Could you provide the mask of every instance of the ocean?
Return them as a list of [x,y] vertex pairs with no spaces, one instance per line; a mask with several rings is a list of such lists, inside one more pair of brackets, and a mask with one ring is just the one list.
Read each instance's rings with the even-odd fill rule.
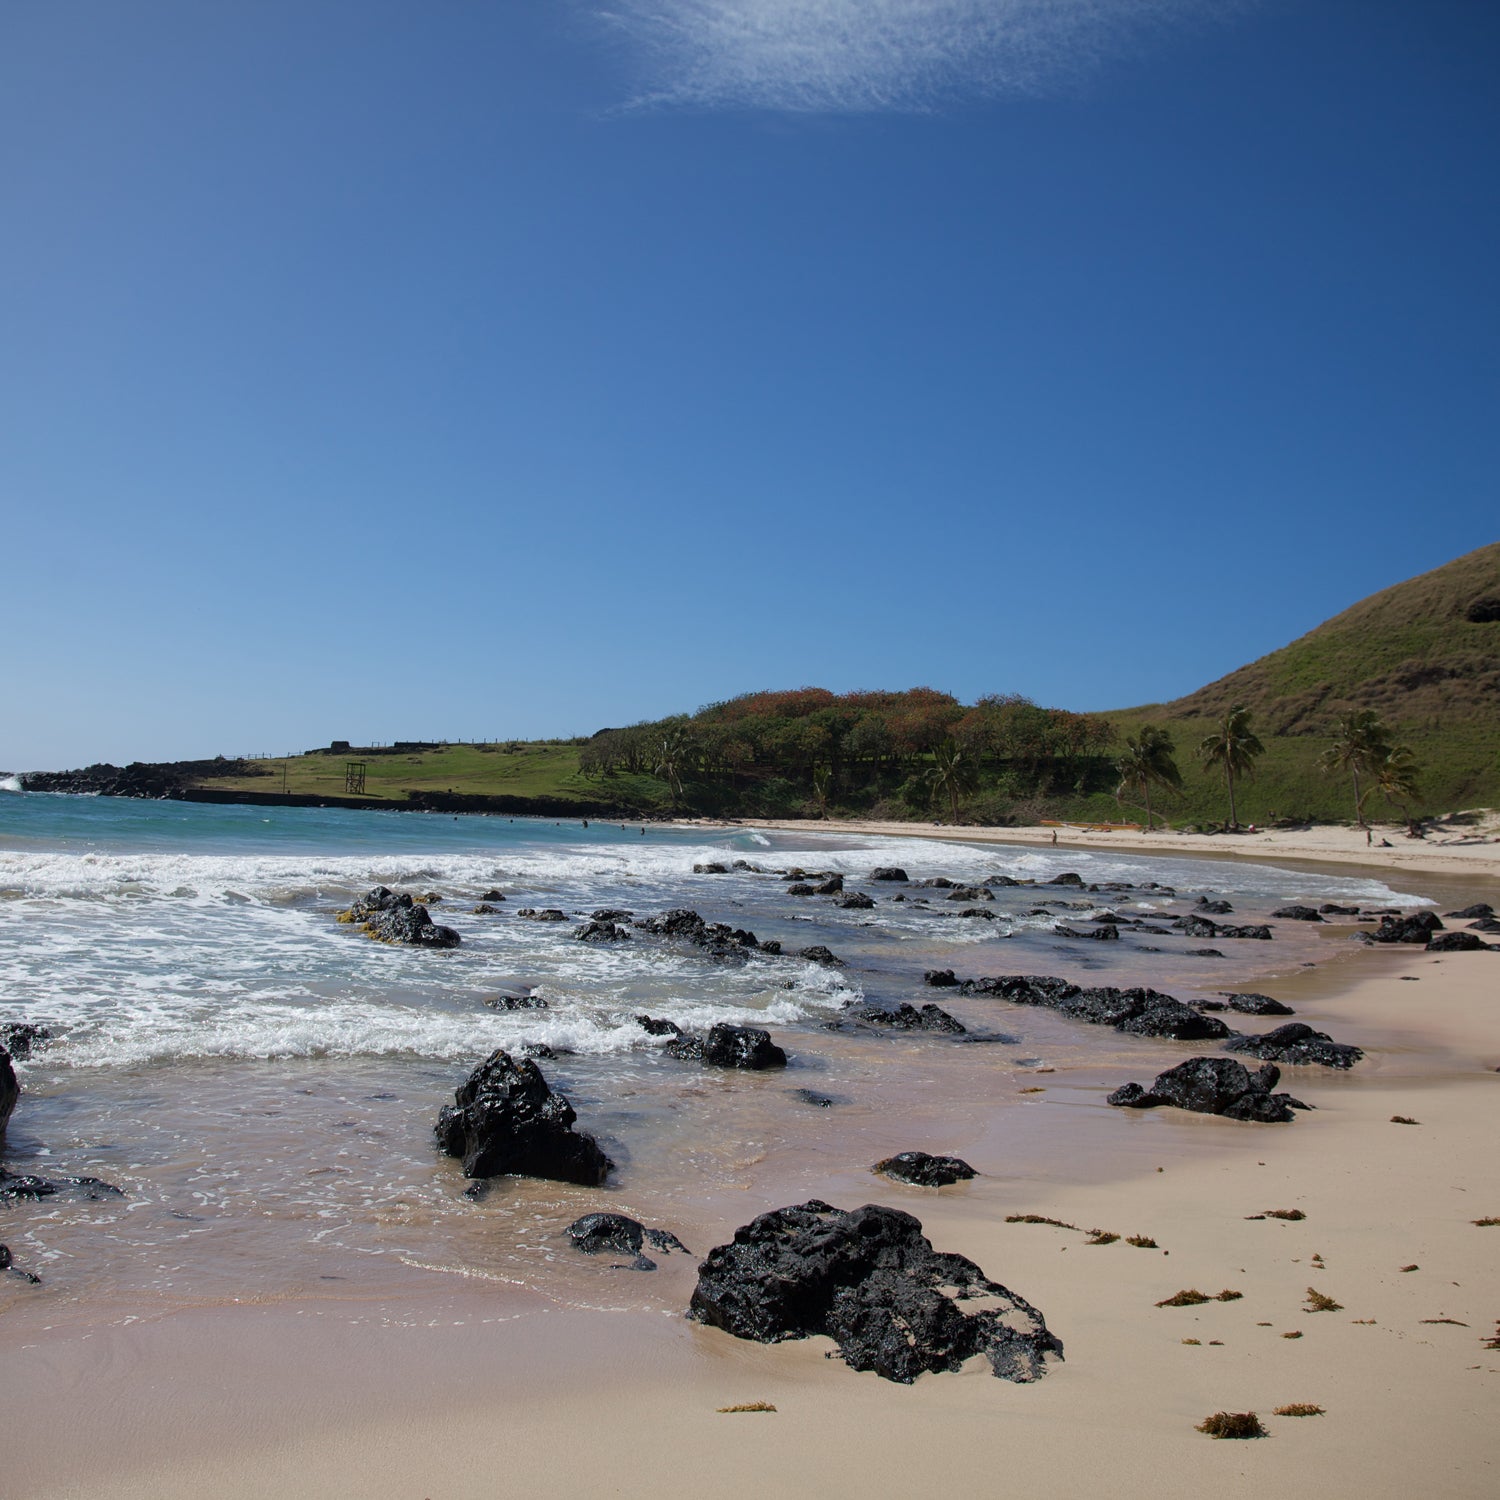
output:
[[[10,1172],[103,1178],[124,1196],[0,1204],[0,1237],[41,1286],[0,1277],[0,1310],[30,1297],[58,1319],[335,1293],[389,1303],[432,1277],[488,1280],[579,1306],[650,1303],[650,1277],[609,1280],[567,1248],[562,1227],[591,1208],[615,1208],[675,1229],[697,1251],[754,1212],[808,1195],[869,1193],[868,1165],[898,1149],[955,1150],[984,1172],[1055,1172],[1059,1134],[1099,1117],[1107,1089],[1204,1048],[1119,1035],[1046,1012],[924,987],[922,971],[1053,973],[1100,983],[1148,983],[1190,1001],[1233,988],[1269,988],[1348,948],[1349,932],[1283,921],[1273,942],[1221,941],[1224,958],[1192,957],[1182,936],[1081,943],[1056,934],[1059,919],[1083,922],[1106,906],[1168,921],[1210,893],[1251,923],[1287,901],[1412,906],[1425,900],[1356,874],[1311,874],[1259,863],[849,836],[323,809],[276,809],[0,792],[0,1021],[42,1024],[54,1039],[15,1065],[24,1089],[3,1156]],[[433,1149],[431,1124],[456,1085],[493,1049],[549,1048],[541,1067],[617,1164],[603,1191],[505,1178],[475,1203],[456,1164]],[[785,954],[822,944],[845,964],[756,955],[737,967],[645,934],[600,947],[573,937],[592,910],[614,907],[644,916],[681,906],[781,943]],[[725,1073],[669,1058],[634,1018],[645,1013],[699,1031],[720,1020],[766,1027],[792,1058],[784,1073]],[[373,942],[335,915],[376,883],[438,898],[430,912],[463,936],[453,952],[402,949]],[[939,1002],[970,1029],[963,1038],[831,1028],[847,1003]],[[997,875],[1041,883],[1066,870],[1113,891],[999,886],[983,920],[943,890],[869,881],[881,865],[972,884]],[[837,872],[877,903],[863,910],[788,894],[781,870]],[[546,1008],[496,1011],[485,1000],[525,991]],[[1063,1109],[1043,1118],[1020,1088],[1046,1086]],[[515,915],[523,907],[562,909],[568,920],[542,924]],[[1136,1139],[1163,1127],[1138,1115]],[[1039,915],[1039,899],[1076,903]]]

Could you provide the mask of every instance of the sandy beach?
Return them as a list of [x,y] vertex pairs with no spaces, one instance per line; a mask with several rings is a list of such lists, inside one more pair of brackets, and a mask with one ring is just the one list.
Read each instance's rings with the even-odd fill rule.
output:
[[1115,827],[1105,831],[1094,825],[987,827],[860,820],[738,820],[738,826],[984,843],[1042,845],[1091,850],[1131,850],[1172,855],[1199,854],[1223,858],[1356,864],[1370,869],[1500,879],[1500,814],[1486,811],[1475,824],[1431,833],[1424,839],[1409,839],[1401,827],[1386,826],[1373,829],[1373,842],[1367,844],[1364,831],[1344,825],[1314,825],[1288,830],[1259,829],[1231,835],[1205,835]]
[[[1500,963],[1494,955],[1367,950],[1281,989],[1302,1017],[1371,1053],[1350,1076],[1296,1068],[1289,1085],[1319,1106],[1290,1125],[1249,1125],[1169,1111],[1080,1110],[1116,1079],[1058,1074],[1035,1079],[1030,1110],[1089,1116],[1107,1180],[1043,1182],[1005,1170],[1003,1142],[982,1153],[986,1175],[956,1188],[922,1191],[830,1167],[826,1196],[843,1207],[876,1200],[916,1212],[937,1247],[961,1251],[1043,1309],[1067,1356],[1030,1387],[995,1381],[982,1366],[900,1387],[829,1360],[822,1339],[764,1348],[663,1312],[558,1309],[509,1286],[439,1287],[397,1310],[353,1300],[210,1308],[25,1337],[6,1354],[9,1445],[5,1492],[12,1497],[371,1496],[491,1497],[538,1485],[630,1496],[682,1490],[729,1496],[983,1492],[1000,1483],[1067,1495],[1102,1488],[1122,1496],[1252,1495],[1269,1485],[1337,1496],[1491,1496],[1500,1482],[1500,1351],[1486,1348],[1500,1317],[1500,1229],[1473,1223],[1500,1214],[1500,1164],[1492,1148],[1500,1081]],[[1258,1412],[1270,1435],[1254,1442],[1212,1442],[1194,1425],[1217,1410]],[[1084,1232],[1004,1221],[1015,1213],[1155,1239],[1158,1248],[1087,1244]],[[678,1257],[660,1273],[666,1304],[686,1305],[695,1264]],[[1181,1308],[1155,1304],[1187,1288],[1242,1295]],[[1273,1409],[1297,1402],[1323,1407],[1321,1416],[1276,1417]],[[720,1414],[720,1406],[772,1402],[777,1412]],[[1308,1311],[1308,1287],[1339,1303],[1337,1310]],[[1300,1221],[1258,1217],[1269,1210],[1302,1212]],[[82,1391],[88,1408],[60,1422]],[[774,1204],[746,1202],[745,1218]]]

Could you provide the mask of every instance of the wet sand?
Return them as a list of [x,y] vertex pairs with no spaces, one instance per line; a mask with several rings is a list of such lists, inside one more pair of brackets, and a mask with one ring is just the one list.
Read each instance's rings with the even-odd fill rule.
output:
[[[1036,1076],[1017,1107],[908,1122],[876,1116],[825,1157],[715,1194],[725,1233],[758,1211],[815,1192],[842,1206],[878,1200],[916,1212],[936,1246],[963,1252],[1040,1307],[1068,1355],[1033,1387],[995,1381],[983,1367],[898,1387],[825,1358],[825,1341],[758,1347],[683,1320],[696,1260],[670,1256],[653,1277],[576,1259],[574,1274],[593,1291],[572,1308],[514,1284],[409,1270],[397,1296],[388,1286],[266,1305],[223,1305],[53,1328],[7,1315],[7,1496],[493,1496],[534,1484],[626,1495],[688,1488],[722,1495],[940,1493],[1026,1485],[1065,1495],[1102,1486],[1119,1495],[1251,1494],[1267,1484],[1339,1495],[1493,1495],[1500,1477],[1500,1353],[1482,1347],[1500,1317],[1500,1231],[1470,1221],[1500,1214],[1500,1165],[1492,1148],[1500,1076],[1500,958],[1373,949],[1280,986],[1303,1019],[1373,1051],[1351,1075],[1289,1069],[1287,1085],[1319,1106],[1290,1126],[1250,1126],[1173,1111],[1123,1112],[1098,1107],[1127,1059]],[[860,1166],[881,1139],[919,1147],[959,1146],[985,1174],[972,1183],[933,1192],[872,1179]],[[1252,1443],[1212,1442],[1193,1425],[1218,1409],[1259,1412],[1271,1436]],[[1156,1239],[1159,1249],[1086,1245],[1084,1233],[1004,1221],[1017,1212]],[[1243,1292],[1237,1301],[1167,1309],[1154,1303],[1185,1287]],[[1275,1418],[1272,1408],[1297,1401],[1325,1407],[1321,1417]],[[1304,1310],[1309,1285],[1343,1304],[1336,1313]],[[719,1406],[770,1400],[777,1413],[718,1414]],[[1247,1218],[1269,1209],[1296,1209],[1302,1222]],[[650,1197],[628,1204],[658,1223]],[[687,1242],[701,1253],[705,1221]]]

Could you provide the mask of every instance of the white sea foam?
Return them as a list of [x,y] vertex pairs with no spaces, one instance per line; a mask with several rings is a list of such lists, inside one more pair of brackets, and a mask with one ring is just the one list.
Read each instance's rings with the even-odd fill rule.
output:
[[0,791],[20,793],[23,789],[19,776],[10,776],[0,779]]

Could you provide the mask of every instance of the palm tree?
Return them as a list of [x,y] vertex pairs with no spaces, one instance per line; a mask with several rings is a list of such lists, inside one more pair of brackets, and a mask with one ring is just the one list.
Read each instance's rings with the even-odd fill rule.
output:
[[1170,733],[1162,727],[1148,723],[1141,726],[1135,738],[1126,737],[1126,751],[1117,760],[1116,767],[1121,778],[1115,793],[1117,800],[1129,790],[1135,790],[1143,797],[1149,832],[1153,827],[1151,792],[1154,785],[1177,791],[1181,786],[1181,775],[1174,758],[1175,745]]
[[668,721],[655,748],[653,774],[667,780],[672,792],[674,808],[682,795],[682,772],[689,767],[695,747],[689,726],[683,721]]
[[1361,772],[1375,777],[1391,755],[1390,730],[1373,710],[1360,710],[1342,716],[1336,725],[1334,742],[1320,757],[1320,767],[1326,773],[1348,771],[1352,776],[1357,825],[1364,827],[1363,804],[1369,789],[1362,795],[1360,788]]
[[1375,786],[1387,800],[1393,802],[1400,808],[1410,834],[1417,836],[1416,822],[1405,803],[1419,795],[1419,782],[1420,766],[1411,747],[1399,745],[1390,748],[1381,762],[1374,768]]
[[1215,732],[1204,738],[1197,749],[1197,755],[1207,768],[1222,767],[1225,776],[1229,800],[1229,828],[1239,828],[1235,799],[1235,778],[1253,779],[1255,759],[1264,752],[1264,746],[1250,727],[1250,710],[1243,705],[1235,705],[1223,715]]
[[951,737],[937,743],[932,750],[933,766],[930,773],[934,794],[946,793],[950,804],[951,820],[955,824],[959,821],[958,806],[958,794],[971,790],[975,784],[975,773],[970,755]]

